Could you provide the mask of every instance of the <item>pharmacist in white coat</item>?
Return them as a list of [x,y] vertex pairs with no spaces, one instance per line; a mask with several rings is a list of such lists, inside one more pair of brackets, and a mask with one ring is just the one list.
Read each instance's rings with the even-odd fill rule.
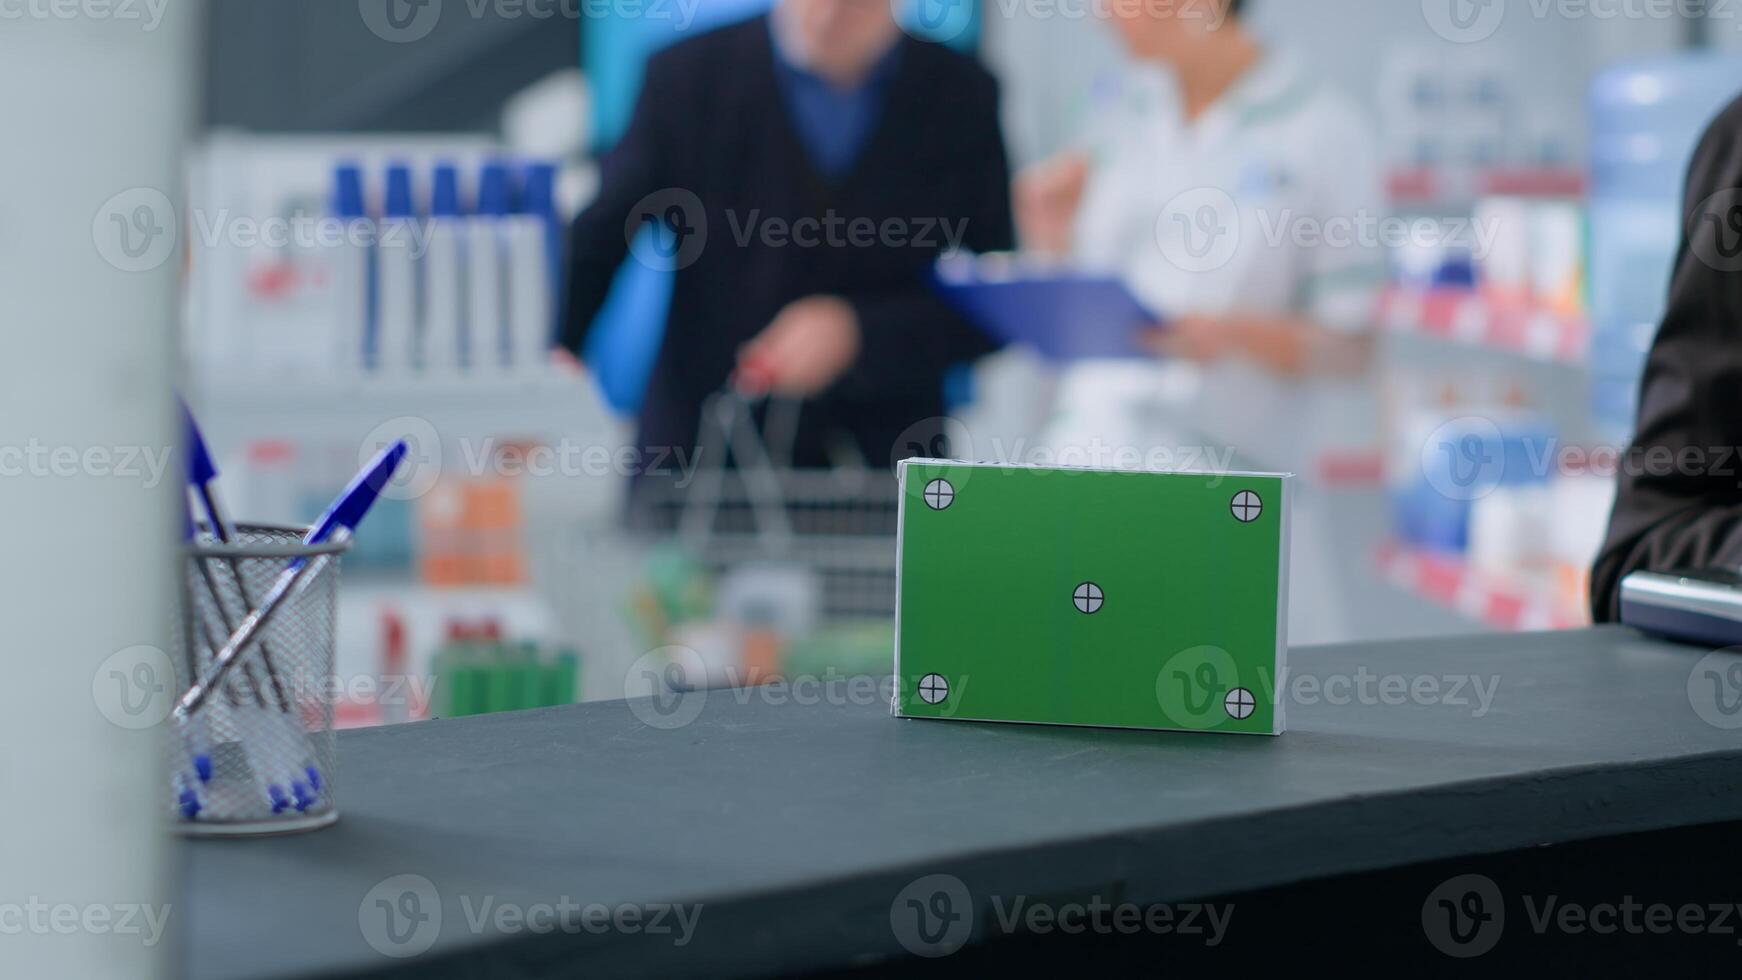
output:
[[[1364,382],[1376,309],[1386,272],[1384,192],[1375,135],[1351,103],[1311,77],[1291,56],[1262,47],[1240,22],[1241,0],[1200,0],[1191,3],[1111,5],[1107,15],[1133,62],[1121,76],[1097,87],[1082,147],[1022,174],[1015,192],[1026,246],[1071,255],[1082,265],[1115,271],[1166,323],[1149,337],[1156,361],[1077,364],[1060,378],[1055,413],[1043,440],[1066,463],[1141,458],[1193,468],[1229,466],[1316,474],[1326,456],[1376,447],[1376,407]],[[1297,555],[1302,522],[1311,518],[1297,507]]]
[[[1198,3],[1111,5],[1109,15],[1134,63],[1127,71],[1097,88],[1083,147],[1022,174],[1015,192],[1026,246],[1073,255],[1081,264],[1120,271],[1133,290],[1168,321],[1153,343],[1169,363],[1188,362],[1268,381],[1233,405],[1235,416],[1265,415],[1284,406],[1297,381],[1358,376],[1369,357],[1368,333],[1384,277],[1385,197],[1374,134],[1351,103],[1306,74],[1292,57],[1262,48],[1239,21],[1241,0],[1202,0]],[[1141,365],[1085,365],[1064,379],[1060,412],[1107,415],[1107,404],[1134,394],[1149,403],[1207,375]],[[1205,402],[1191,416],[1218,424],[1225,413]]]

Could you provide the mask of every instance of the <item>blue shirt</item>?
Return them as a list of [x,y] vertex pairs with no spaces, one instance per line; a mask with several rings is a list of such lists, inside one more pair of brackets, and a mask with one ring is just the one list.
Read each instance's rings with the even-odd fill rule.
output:
[[856,87],[841,90],[823,78],[790,62],[776,37],[774,46],[776,54],[775,72],[793,125],[811,160],[828,179],[839,179],[850,171],[868,142],[880,117],[888,86],[900,60],[901,44],[895,44]]

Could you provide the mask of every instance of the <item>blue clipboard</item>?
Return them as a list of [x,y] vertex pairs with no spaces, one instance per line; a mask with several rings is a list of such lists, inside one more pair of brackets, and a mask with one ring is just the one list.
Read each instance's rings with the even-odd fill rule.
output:
[[976,258],[956,257],[941,259],[932,272],[932,289],[952,308],[992,338],[1002,343],[1026,345],[1051,362],[1068,362],[1093,359],[1149,358],[1155,356],[1138,345],[1139,332],[1163,324],[1163,319],[1145,307],[1117,277],[1087,273],[1054,263],[1032,262],[1009,256],[988,256]]

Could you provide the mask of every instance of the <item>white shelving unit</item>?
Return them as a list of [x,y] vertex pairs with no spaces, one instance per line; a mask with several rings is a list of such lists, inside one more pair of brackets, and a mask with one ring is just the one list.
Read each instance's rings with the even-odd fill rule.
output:
[[1389,291],[1382,301],[1380,324],[1390,334],[1443,340],[1571,367],[1582,367],[1586,362],[1590,333],[1589,323],[1584,317],[1560,314],[1523,301],[1505,302],[1476,290],[1460,289],[1420,290],[1400,288]]
[[1391,542],[1380,549],[1377,559],[1382,575],[1393,585],[1497,629],[1512,631],[1534,631],[1568,629],[1589,625],[1589,613],[1565,591],[1544,575],[1486,573],[1472,567],[1461,558],[1424,552]]
[[608,413],[593,382],[583,374],[553,368],[535,373],[446,377],[377,378],[363,375],[293,381],[261,379],[196,384],[191,396],[216,447],[223,447],[266,438],[300,442],[360,440],[384,424],[402,420],[418,429],[413,436],[432,432],[445,440],[521,438],[588,440],[612,448],[627,444],[631,424]]
[[[1442,386],[1447,422],[1459,416],[1511,411],[1513,393],[1530,395],[1518,408],[1545,419],[1560,446],[1594,445],[1588,392],[1592,327],[1586,314],[1557,309],[1526,295],[1482,287],[1421,288],[1398,285],[1382,296],[1378,321],[1392,365],[1402,369],[1395,395],[1430,414],[1434,392],[1420,386]],[[1514,561],[1490,554],[1484,567],[1463,556],[1439,553],[1399,541],[1385,541],[1374,555],[1375,566],[1386,583],[1474,622],[1503,631],[1571,628],[1589,623],[1573,555],[1585,546],[1586,534],[1558,534],[1547,553]],[[1395,212],[1443,217],[1480,215],[1479,203],[1488,198],[1522,198],[1550,202],[1583,201],[1588,190],[1588,177],[1576,168],[1492,167],[1457,169],[1419,168],[1393,171],[1387,181]],[[1556,466],[1559,455],[1545,444],[1542,465]],[[1577,517],[1562,513],[1557,519],[1587,521],[1582,509]],[[1386,463],[1393,468],[1407,465],[1400,454]],[[1393,471],[1392,480],[1406,480],[1411,474]]]

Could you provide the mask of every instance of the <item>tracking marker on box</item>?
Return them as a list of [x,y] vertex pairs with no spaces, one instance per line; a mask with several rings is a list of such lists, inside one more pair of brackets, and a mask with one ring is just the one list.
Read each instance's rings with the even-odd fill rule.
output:
[[1205,474],[1050,468],[913,459],[900,463],[901,501],[894,712],[897,717],[1275,735],[1285,728],[1279,689],[1286,653],[1289,476],[1268,474]]

